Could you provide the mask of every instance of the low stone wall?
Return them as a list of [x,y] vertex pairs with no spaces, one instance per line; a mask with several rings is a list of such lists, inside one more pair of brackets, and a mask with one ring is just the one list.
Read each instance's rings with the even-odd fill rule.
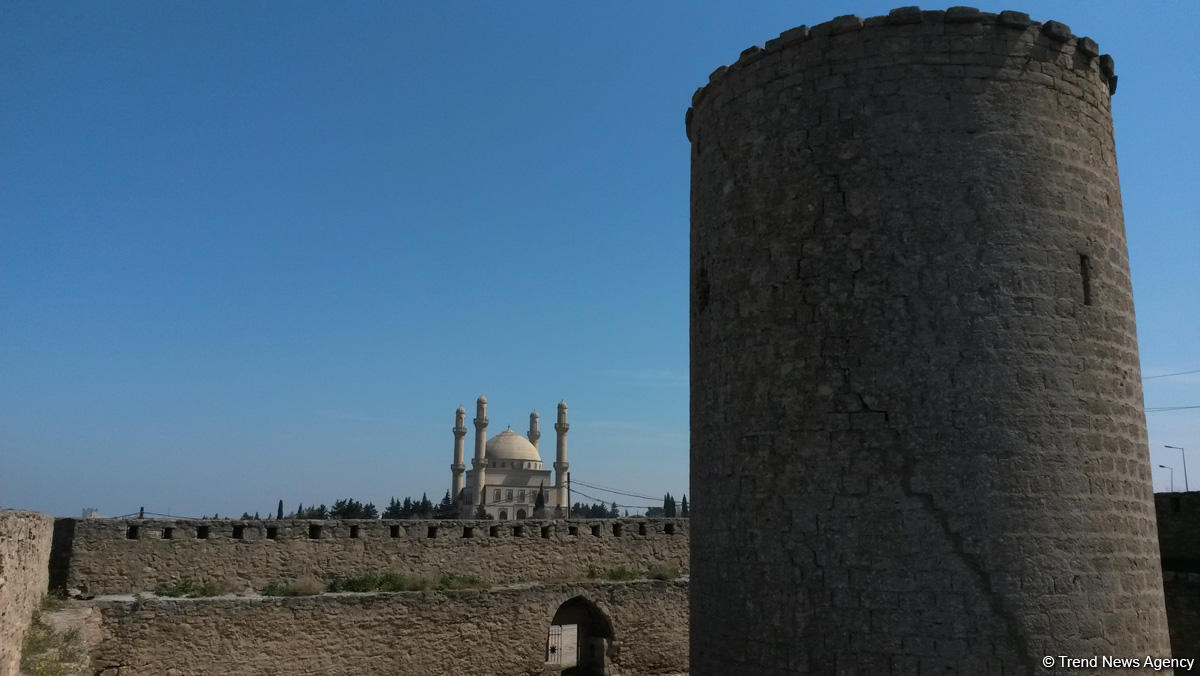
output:
[[1200,573],[1181,573],[1164,571],[1163,575],[1165,596],[1172,653],[1173,657],[1200,659]]
[[603,575],[619,566],[642,572],[659,563],[686,575],[689,561],[688,519],[642,519],[485,521],[289,520],[284,521],[60,519],[55,523],[55,549],[51,568],[54,583],[98,595],[153,590],[158,584],[182,581],[229,583],[235,588],[257,588],[310,575],[323,579],[384,571],[430,576],[445,572],[476,577],[488,585],[522,582],[578,580]]
[[47,590],[48,582],[48,561],[50,552],[53,521],[52,517],[32,512],[0,510],[0,674],[18,674],[22,641],[32,615]]
[[580,596],[593,603],[612,625],[613,640],[607,654],[612,674],[662,674],[688,671],[688,592],[686,580],[537,585],[477,591],[321,595],[317,597],[115,601],[99,599],[84,603],[100,610],[102,639],[92,654],[92,669],[106,676],[146,674],[557,674],[546,666],[547,633],[556,611],[567,600]]
[[1200,491],[1187,492],[1158,493],[1154,494],[1160,549],[1162,563],[1165,570],[1200,572],[1200,528]]

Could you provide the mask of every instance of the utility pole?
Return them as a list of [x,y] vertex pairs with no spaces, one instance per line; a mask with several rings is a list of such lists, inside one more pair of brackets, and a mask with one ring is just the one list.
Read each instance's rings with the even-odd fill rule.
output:
[[571,477],[569,470],[566,474],[567,496],[566,514],[568,519],[571,518]]
[[1170,472],[1171,492],[1173,493],[1175,492],[1174,488],[1173,471],[1173,467],[1167,466],[1161,464],[1157,466],[1160,468],[1167,468]]

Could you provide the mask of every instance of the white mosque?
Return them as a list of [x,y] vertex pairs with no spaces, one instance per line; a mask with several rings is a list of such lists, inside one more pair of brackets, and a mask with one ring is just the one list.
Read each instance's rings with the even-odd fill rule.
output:
[[[485,442],[488,420],[486,416],[487,399],[481,395],[477,401],[475,428],[475,447],[471,470],[467,470],[464,461],[464,439],[468,431],[465,424],[466,410],[460,406],[456,413],[452,475],[452,495],[456,496],[460,518],[474,518],[480,505],[492,519],[503,521],[530,518],[560,518],[566,515],[568,504],[566,476],[568,470],[566,437],[569,427],[567,420],[567,404],[560,402],[557,408],[557,420],[554,426],[557,440],[553,482],[550,469],[544,469],[538,449],[539,434],[539,415],[535,411],[530,414],[530,426],[527,439],[509,428]],[[539,489],[543,491],[544,513],[534,514]]]

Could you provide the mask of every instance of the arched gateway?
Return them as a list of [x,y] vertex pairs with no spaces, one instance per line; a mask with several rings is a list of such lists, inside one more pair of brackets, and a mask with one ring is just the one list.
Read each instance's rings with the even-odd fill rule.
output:
[[553,617],[549,631],[546,661],[548,666],[560,668],[563,674],[583,676],[601,676],[606,673],[606,656],[608,647],[613,639],[612,625],[609,619],[594,603],[582,596],[576,596],[569,599],[560,606]]

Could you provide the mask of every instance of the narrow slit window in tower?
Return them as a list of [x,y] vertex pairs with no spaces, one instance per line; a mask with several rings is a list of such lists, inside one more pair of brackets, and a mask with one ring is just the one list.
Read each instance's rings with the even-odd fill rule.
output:
[[593,536],[597,537],[601,537],[601,529],[600,525],[596,524],[591,526],[591,532]]
[[543,526],[541,529],[541,537],[544,539],[549,539],[551,536],[551,526]]
[[390,537],[397,538],[401,537],[401,527],[398,525],[392,525],[389,527]]
[[321,533],[322,527],[316,524],[309,524],[309,539],[318,539],[321,537]]
[[138,539],[139,535],[139,526],[131,525],[127,527],[126,536],[127,539]]
[[1091,273],[1090,258],[1084,254],[1080,254],[1080,270],[1083,293],[1083,300],[1085,305],[1092,305]]
[[612,527],[612,532],[614,537],[620,537],[622,534],[622,524],[618,523],[614,523]]
[[645,536],[647,533],[647,527],[645,522],[640,522],[638,529],[639,535]]
[[351,525],[349,529],[349,534],[350,538],[356,539],[360,537],[360,526],[356,525]]
[[240,540],[244,538],[245,525],[234,525],[233,528],[233,538]]

